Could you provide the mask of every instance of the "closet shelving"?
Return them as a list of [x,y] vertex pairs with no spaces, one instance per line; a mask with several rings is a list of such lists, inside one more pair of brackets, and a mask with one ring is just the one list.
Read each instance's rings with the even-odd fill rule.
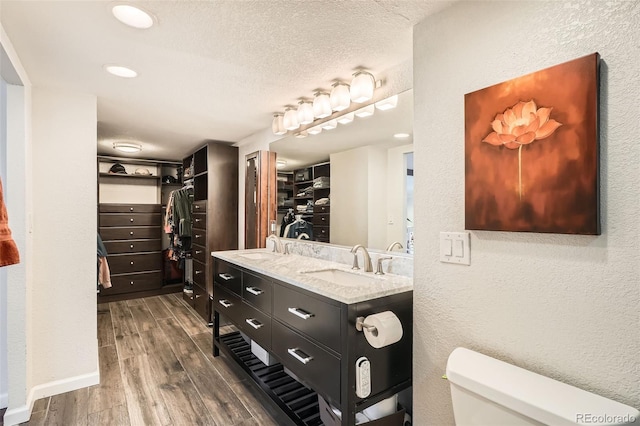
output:
[[[179,182],[179,177],[177,171],[182,163],[172,161],[104,156],[97,156],[98,204],[98,231],[102,238],[109,254],[107,258],[111,271],[112,288],[107,289],[101,288],[99,295],[100,302],[107,302],[181,291],[184,279],[182,271],[165,259],[164,252],[168,245],[168,236],[162,231],[163,209],[170,190],[181,184],[167,184],[161,181],[162,176],[171,175]],[[112,174],[107,172],[117,162],[125,167],[127,174]],[[137,168],[147,169],[150,174],[134,174]]]
[[[302,218],[313,223],[313,239],[317,241],[326,242],[330,242],[330,203],[319,205],[315,203],[319,200],[330,197],[330,186],[327,182],[319,188],[313,185],[321,178],[330,179],[330,162],[324,162],[312,165],[300,169],[294,170],[293,175],[294,213],[302,215]],[[313,206],[312,210],[299,211],[297,206],[302,205],[307,206],[310,202]],[[301,195],[306,188],[313,188],[307,194]]]

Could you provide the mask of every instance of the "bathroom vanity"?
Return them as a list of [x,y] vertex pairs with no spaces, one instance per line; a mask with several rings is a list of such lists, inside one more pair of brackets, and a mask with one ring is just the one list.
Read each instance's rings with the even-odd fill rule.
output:
[[[354,425],[356,413],[411,386],[412,352],[412,278],[389,274],[378,276],[370,272],[352,271],[350,265],[301,255],[273,253],[263,249],[214,252],[214,293],[212,303],[214,315],[214,356],[218,356],[220,352],[237,362],[273,402],[297,425],[321,425],[318,402],[318,395],[342,412],[341,425]],[[400,321],[404,333],[398,342],[377,349],[369,344],[362,331],[356,329],[357,318],[391,310]],[[370,394],[362,399],[356,395],[356,361],[366,356],[370,364]],[[240,330],[225,334],[220,333],[220,315]],[[264,352],[261,358],[273,365],[266,365],[253,354]],[[252,352],[248,338],[253,342],[254,348]]]

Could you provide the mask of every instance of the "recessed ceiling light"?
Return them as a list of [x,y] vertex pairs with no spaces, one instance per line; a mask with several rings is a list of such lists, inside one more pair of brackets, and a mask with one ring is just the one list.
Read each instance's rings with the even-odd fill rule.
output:
[[287,163],[286,160],[277,160],[276,168],[283,168],[285,167]]
[[407,133],[397,133],[393,135],[395,136],[393,137],[400,139],[404,139],[409,137],[411,135]]
[[104,67],[106,71],[116,76],[124,78],[133,78],[137,76],[137,72],[131,69],[122,66],[112,65],[105,65]]
[[146,29],[151,27],[154,23],[152,16],[146,12],[136,7],[123,4],[113,6],[112,12],[116,19],[129,26],[140,29]]
[[120,151],[128,153],[133,153],[141,151],[141,145],[136,143],[124,142],[117,142],[113,143],[113,148]]

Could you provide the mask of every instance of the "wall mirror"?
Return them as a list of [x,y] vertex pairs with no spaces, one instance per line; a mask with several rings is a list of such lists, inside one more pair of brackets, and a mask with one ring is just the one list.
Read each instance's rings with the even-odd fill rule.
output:
[[[297,213],[296,206],[318,199],[301,193],[305,185],[313,186],[313,174],[307,175],[299,171],[329,162],[330,187],[324,189],[322,196],[331,200],[324,208],[313,207],[313,213],[305,212],[304,219],[314,224],[314,230],[329,230],[328,239],[318,240],[346,246],[361,244],[373,249],[384,250],[395,241],[401,242],[403,248],[394,251],[412,253],[413,225],[413,99],[412,89],[398,95],[397,107],[387,110],[376,110],[372,116],[363,118],[357,117],[350,124],[339,124],[334,130],[324,130],[319,134],[300,138],[289,136],[270,143],[270,151],[277,152],[278,172],[290,172],[291,178],[288,182],[280,175],[279,190],[278,224],[290,207]],[[284,205],[283,197],[293,197]],[[327,170],[325,165],[317,169]],[[296,182],[297,177],[305,181]],[[292,192],[285,192],[285,187]]]

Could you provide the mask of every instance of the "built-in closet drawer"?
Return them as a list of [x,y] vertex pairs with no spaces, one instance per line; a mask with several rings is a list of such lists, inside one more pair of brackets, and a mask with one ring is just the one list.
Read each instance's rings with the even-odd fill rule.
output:
[[314,208],[314,214],[319,213],[321,214],[330,213],[330,206],[328,205],[315,205]]
[[99,212],[102,213],[161,213],[161,206],[156,204],[99,204]]
[[273,316],[313,339],[338,352],[340,351],[340,343],[341,339],[340,332],[341,311],[339,307],[275,283],[273,287]]
[[327,226],[314,226],[314,239],[320,242],[330,242],[330,228]]
[[100,226],[100,234],[103,241],[116,240],[148,239],[147,238],[155,239],[160,238],[161,230],[158,226],[124,227],[104,227]]
[[192,243],[197,245],[206,246],[207,238],[207,232],[205,229],[201,229],[193,228],[192,231]]
[[329,226],[330,222],[330,214],[316,214],[314,213],[313,219],[314,229],[314,231],[316,226]]
[[100,213],[100,225],[104,227],[117,226],[149,226],[154,225],[158,226],[161,222],[161,215],[156,213]]
[[159,253],[155,252],[150,253],[132,254],[108,255],[107,258],[111,274],[123,274],[144,271],[162,270],[162,258]]
[[206,199],[205,201],[197,201],[193,202],[192,209],[194,214],[201,213],[206,213],[207,203]]
[[340,360],[304,337],[274,319],[272,326],[272,340],[278,344],[273,344],[271,350],[292,372],[306,381],[308,385],[321,394],[325,394],[335,401],[340,401]]
[[242,294],[242,278],[241,271],[227,263],[219,260],[215,260],[214,268],[215,272],[214,280],[215,282],[241,296]]
[[108,254],[117,254],[139,252],[162,251],[161,239],[155,240],[139,240],[117,241],[110,241],[104,242],[104,244]]
[[257,276],[243,271],[243,287],[242,294],[245,301],[269,315],[271,315],[272,307],[271,305],[272,301],[272,287],[271,282],[262,277]]
[[242,317],[238,324],[238,325],[251,339],[256,341],[261,346],[266,349],[271,349],[271,317],[265,314],[259,310],[243,302],[242,311]]
[[112,275],[111,278],[112,287],[103,289],[101,289],[101,295],[106,295],[124,293],[134,292],[157,289],[162,286],[162,274],[159,270],[154,272],[139,273],[120,275]]
[[207,252],[205,247],[201,245],[193,244],[192,249],[192,258],[195,260],[204,264],[206,264],[207,260]]
[[194,228],[206,229],[206,213],[193,213],[193,217],[192,224]]
[[193,270],[192,277],[194,282],[202,287],[206,289],[207,287],[206,275],[207,265],[206,263],[202,263],[194,259],[193,264]]
[[194,305],[193,306],[196,311],[204,318],[208,316],[209,310],[208,306],[209,302],[209,298],[207,293],[205,289],[196,284],[193,288]]
[[217,284],[214,286],[213,305],[213,309],[217,311],[231,321],[239,325],[244,320],[242,317],[242,301],[239,296],[229,291],[225,288]]

